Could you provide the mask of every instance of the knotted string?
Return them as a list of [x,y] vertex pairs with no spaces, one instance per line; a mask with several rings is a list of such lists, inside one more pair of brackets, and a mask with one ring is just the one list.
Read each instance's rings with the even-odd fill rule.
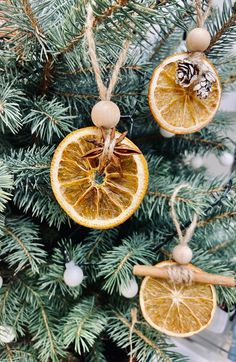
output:
[[111,100],[112,93],[119,78],[119,73],[122,66],[125,60],[130,44],[130,40],[128,39],[124,42],[122,50],[120,52],[117,62],[114,66],[111,78],[108,87],[105,86],[102,79],[102,74],[101,69],[98,62],[96,50],[96,46],[94,37],[93,32],[93,24],[95,19],[93,13],[91,5],[89,5],[87,9],[87,20],[86,33],[88,44],[88,48],[91,61],[92,65],[95,75],[98,89],[101,100]]
[[[174,191],[170,200],[171,210],[171,215],[175,226],[177,231],[180,246],[181,245],[186,246],[192,237],[197,225],[197,214],[195,213],[193,217],[193,220],[190,225],[186,230],[185,234],[182,232],[180,224],[178,220],[177,215],[175,208],[176,201],[177,197],[177,195],[181,189],[185,188],[189,188],[189,184],[182,184],[177,187]],[[174,266],[170,266],[168,269],[168,274],[170,278],[170,280],[176,283],[184,283],[191,284],[192,280],[192,273],[191,269],[178,265]]]
[[198,27],[203,28],[205,22],[210,14],[212,6],[213,0],[209,0],[208,3],[207,7],[204,12],[202,9],[202,0],[195,0],[195,4],[197,15],[197,23]]

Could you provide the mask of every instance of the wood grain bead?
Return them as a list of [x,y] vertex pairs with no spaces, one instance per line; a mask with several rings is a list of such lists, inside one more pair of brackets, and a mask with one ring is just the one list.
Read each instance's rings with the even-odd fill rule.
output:
[[179,244],[173,249],[173,253],[172,254],[173,258],[177,263],[182,264],[187,264],[191,261],[192,257],[193,256],[192,251],[188,246],[189,245],[183,245]]
[[194,29],[190,31],[187,35],[186,44],[188,51],[193,52],[202,52],[206,50],[210,44],[211,40],[211,37],[209,33],[206,29],[202,28],[194,28]]
[[120,119],[120,110],[119,108],[114,102],[110,101],[101,101],[97,103],[96,103],[93,108],[91,114],[92,122],[96,125],[94,126],[107,128],[107,129],[116,127]]

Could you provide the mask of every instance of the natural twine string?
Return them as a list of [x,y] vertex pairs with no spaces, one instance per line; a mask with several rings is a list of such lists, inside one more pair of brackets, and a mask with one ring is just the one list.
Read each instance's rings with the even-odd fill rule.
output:
[[135,325],[136,324],[138,320],[137,319],[137,308],[132,308],[131,311],[131,325],[129,333],[129,337],[130,353],[130,357],[129,362],[133,362],[133,351],[132,336]]
[[195,0],[195,4],[197,15],[197,21],[198,27],[199,27],[203,28],[205,22],[210,14],[212,6],[213,0],[209,0],[208,3],[207,7],[204,12],[202,9],[202,0]]
[[185,235],[183,235],[180,224],[179,224],[175,208],[176,201],[177,195],[181,189],[185,188],[189,188],[189,184],[182,184],[175,188],[170,200],[171,210],[171,214],[173,221],[174,224],[176,228],[179,239],[179,243],[183,245],[187,245],[187,244],[190,240],[195,230],[197,222],[197,214],[194,214],[193,219],[193,220],[190,225],[187,229],[185,233]]
[[[177,215],[175,208],[176,201],[177,195],[181,189],[185,188],[189,188],[189,184],[182,184],[175,188],[175,189],[170,200],[171,210],[171,215],[178,234],[179,242],[180,245],[186,246],[192,237],[197,225],[197,214],[195,213],[193,217],[193,220],[190,225],[187,229],[184,235],[182,231],[180,224],[178,220]],[[172,266],[168,268],[168,274],[171,281],[177,283],[182,283],[191,284],[192,282],[192,270],[183,266],[178,265],[176,266]]]
[[94,37],[93,32],[93,24],[95,19],[93,13],[92,8],[90,4],[87,9],[87,20],[86,33],[88,44],[89,53],[92,65],[95,75],[98,89],[101,100],[111,100],[112,93],[119,78],[120,69],[123,64],[125,60],[130,43],[130,40],[127,39],[124,43],[123,47],[119,55],[117,62],[114,67],[110,81],[108,87],[105,86],[102,79],[102,74],[101,69],[98,62],[96,50],[96,46]]

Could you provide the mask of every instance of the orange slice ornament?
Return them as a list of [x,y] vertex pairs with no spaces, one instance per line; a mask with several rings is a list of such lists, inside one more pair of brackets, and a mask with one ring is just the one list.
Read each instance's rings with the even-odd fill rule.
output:
[[[99,157],[86,158],[85,155],[94,151],[96,152],[97,147],[89,141],[95,140],[99,143],[102,137],[102,133],[100,129],[95,127],[87,127],[70,133],[59,145],[54,154],[51,165],[51,181],[52,189],[57,200],[60,205],[69,216],[76,222],[81,225],[92,228],[106,229],[114,227],[124,222],[136,211],[143,199],[147,190],[148,180],[148,169],[146,161],[144,157],[139,150],[129,139],[125,138],[122,142],[123,150],[126,147],[134,149],[137,153],[126,155],[119,155],[121,171],[112,163],[106,164],[101,175],[99,168]],[[120,132],[116,132],[116,138],[121,136]]]
[[154,118],[161,128],[175,134],[184,134],[196,132],[206,126],[213,118],[220,105],[221,95],[221,87],[219,77],[217,71],[204,54],[201,54],[201,60],[191,57],[189,53],[182,53],[173,55],[165,59],[154,71],[150,83],[148,96],[150,109]]

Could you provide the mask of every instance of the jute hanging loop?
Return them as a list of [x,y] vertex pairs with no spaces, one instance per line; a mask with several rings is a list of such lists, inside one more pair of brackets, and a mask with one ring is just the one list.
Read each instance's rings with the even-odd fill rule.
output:
[[171,207],[171,214],[173,221],[174,224],[176,228],[179,239],[179,243],[185,245],[190,241],[195,230],[197,223],[197,214],[195,213],[193,217],[193,220],[190,225],[186,230],[185,235],[183,235],[180,225],[178,221],[176,212],[175,207],[175,206],[177,195],[181,189],[185,188],[189,188],[189,185],[187,184],[183,184],[175,188],[170,201]]
[[125,60],[130,44],[130,40],[128,39],[124,42],[123,47],[120,52],[117,62],[114,66],[110,82],[108,87],[105,86],[102,78],[102,74],[101,69],[98,62],[96,50],[96,46],[94,37],[93,32],[93,24],[95,19],[93,14],[93,10],[90,4],[87,9],[87,20],[86,33],[88,44],[88,48],[91,61],[92,65],[95,75],[98,89],[101,100],[111,100],[112,93],[119,78],[119,73],[122,66]]
[[202,9],[202,0],[195,0],[195,4],[197,15],[197,23],[198,27],[203,27],[205,22],[210,14],[210,13],[212,6],[213,0],[209,0],[208,3],[207,7],[204,12]]

